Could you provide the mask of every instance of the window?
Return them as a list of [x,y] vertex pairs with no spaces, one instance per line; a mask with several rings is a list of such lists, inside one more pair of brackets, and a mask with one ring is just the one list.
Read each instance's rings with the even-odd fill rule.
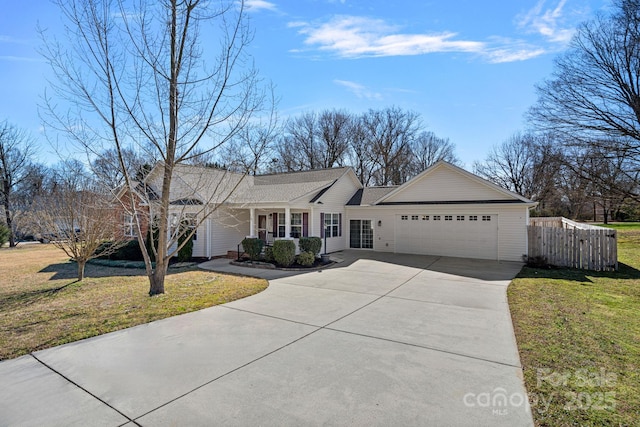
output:
[[482,221],[491,221],[491,216],[489,215],[483,215],[482,217]]
[[327,238],[334,237],[340,237],[340,214],[336,213],[324,213],[324,223],[326,236]]
[[302,213],[291,213],[291,237],[296,238],[300,238],[302,235]]
[[445,221],[452,221],[452,215],[445,215]]
[[477,215],[470,215],[469,217],[469,221],[477,221],[478,219]]
[[428,221],[429,219],[429,215],[423,215],[422,218],[422,220]]
[[137,236],[135,223],[133,215],[128,214],[124,214],[124,236],[127,237],[135,237]]
[[457,221],[463,221],[465,220],[465,216],[463,215],[457,215]]
[[285,236],[285,228],[286,230],[285,221],[285,213],[278,213],[277,223],[278,227],[277,234],[278,235],[274,237],[284,238]]
[[401,218],[401,220],[408,220],[408,215],[402,215]]
[[441,220],[441,216],[439,215],[434,215],[433,218],[434,222],[435,221]]
[[419,218],[419,216],[417,215],[412,215],[411,218],[413,220],[418,220]]

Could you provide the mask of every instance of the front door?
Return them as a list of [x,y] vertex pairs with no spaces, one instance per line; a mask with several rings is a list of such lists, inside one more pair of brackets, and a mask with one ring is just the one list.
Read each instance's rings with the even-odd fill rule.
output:
[[267,241],[267,216],[265,215],[258,215],[258,237],[265,242]]
[[373,249],[373,229],[371,220],[350,220],[350,248]]

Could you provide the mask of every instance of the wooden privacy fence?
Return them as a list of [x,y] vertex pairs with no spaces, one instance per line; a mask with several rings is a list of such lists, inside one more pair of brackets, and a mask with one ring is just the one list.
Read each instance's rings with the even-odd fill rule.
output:
[[614,271],[618,269],[617,254],[617,234],[616,230],[574,222],[565,218],[531,218],[528,228],[528,253],[529,259],[543,261],[548,264],[556,266],[601,271]]

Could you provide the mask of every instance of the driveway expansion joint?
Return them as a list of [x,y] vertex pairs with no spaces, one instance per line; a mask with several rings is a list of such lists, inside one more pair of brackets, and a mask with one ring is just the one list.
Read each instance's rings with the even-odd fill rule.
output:
[[41,360],[33,353],[29,353],[29,355],[46,368],[51,371],[58,375],[66,381],[89,395],[103,404],[116,412],[124,417],[128,421],[120,426],[123,426],[131,422],[137,426],[142,427],[131,417],[122,412],[109,403],[99,397],[66,376],[46,363]]

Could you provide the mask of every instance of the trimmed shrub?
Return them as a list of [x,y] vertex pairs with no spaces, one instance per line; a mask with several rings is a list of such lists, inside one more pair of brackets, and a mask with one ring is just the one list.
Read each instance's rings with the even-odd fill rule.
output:
[[[108,255],[104,256],[100,256],[101,259],[119,260],[138,261],[142,261],[143,257],[137,240],[130,240],[124,245],[112,253]],[[103,248],[98,248],[95,253],[99,253]],[[110,243],[103,243],[103,245],[106,244],[108,245]]]
[[273,249],[272,247],[268,246],[264,248],[264,261],[267,262],[271,263],[274,262]]
[[273,249],[273,256],[276,263],[282,266],[287,267],[294,263],[295,257],[295,243],[291,240],[278,240],[274,242]]
[[0,224],[0,247],[2,246],[8,241],[9,237],[9,229],[5,226]]
[[193,240],[192,236],[189,236],[190,230],[191,232],[190,224],[187,220],[183,220],[180,225],[181,229],[178,238],[178,245],[182,245],[186,241],[183,246],[178,252],[177,258],[179,262],[186,262],[191,260],[193,251]]
[[297,261],[300,265],[309,267],[310,266],[314,264],[315,260],[315,254],[313,252],[307,251],[308,252],[303,252],[298,255],[297,257]]
[[299,240],[299,247],[301,252],[310,252],[317,256],[320,252],[322,245],[322,241],[320,237],[301,237]]
[[252,261],[255,261],[259,259],[264,245],[264,243],[261,239],[257,238],[245,238],[242,242],[242,246],[244,250],[249,256]]

